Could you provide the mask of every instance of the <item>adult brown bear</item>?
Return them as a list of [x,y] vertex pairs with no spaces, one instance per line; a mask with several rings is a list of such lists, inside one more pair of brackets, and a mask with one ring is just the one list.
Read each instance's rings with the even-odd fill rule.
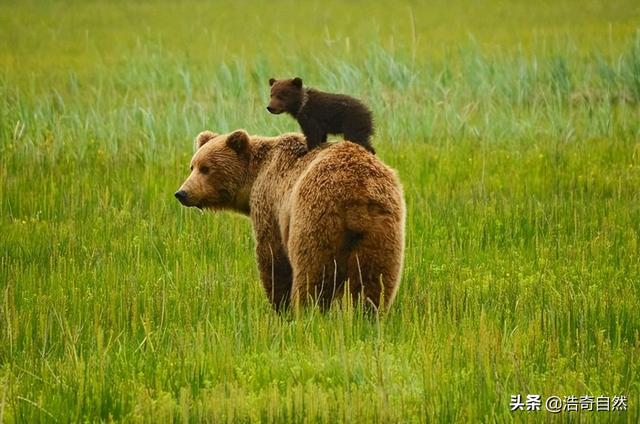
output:
[[360,146],[350,142],[325,144],[303,156],[297,154],[306,141],[302,134],[287,134],[276,137],[249,136],[243,129],[229,134],[218,135],[206,130],[196,138],[198,149],[191,162],[191,174],[174,195],[183,205],[216,210],[229,209],[250,216],[254,228],[258,266],[265,290],[275,310],[293,303],[315,303],[326,309],[334,299],[342,297],[347,286],[354,301],[360,300],[377,309],[387,309],[393,301],[399,284],[403,258],[405,213],[402,189],[396,173]]

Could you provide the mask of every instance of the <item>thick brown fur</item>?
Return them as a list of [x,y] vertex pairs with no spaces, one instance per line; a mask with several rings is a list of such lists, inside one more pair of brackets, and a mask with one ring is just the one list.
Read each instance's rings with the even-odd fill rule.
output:
[[197,137],[199,147],[192,160],[192,172],[175,195],[184,205],[217,210],[226,209],[236,211],[249,216],[253,222],[258,266],[265,291],[273,307],[278,310],[293,303],[307,304],[314,303],[326,309],[334,299],[341,297],[347,286],[354,301],[361,301],[377,309],[387,309],[393,302],[400,278],[403,258],[405,209],[401,185],[394,171],[357,144],[346,142],[326,144],[302,156],[297,153],[305,141],[301,134],[287,134],[277,137],[250,136],[242,129],[229,134],[219,135],[206,131]]
[[303,87],[302,79],[296,77],[291,79],[281,80],[270,79],[271,93],[270,102],[266,109],[273,114],[288,113],[297,120],[307,141],[307,149],[310,150],[327,141],[328,134],[342,134],[344,139],[361,145],[371,152],[376,154],[370,140],[374,130],[372,116],[368,108],[360,101],[347,95],[326,93],[321,91]]

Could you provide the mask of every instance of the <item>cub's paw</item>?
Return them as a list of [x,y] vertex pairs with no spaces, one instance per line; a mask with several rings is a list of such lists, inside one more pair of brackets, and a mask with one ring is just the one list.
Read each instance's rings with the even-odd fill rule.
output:
[[300,157],[306,154],[310,150],[304,144],[298,143],[294,143],[296,144],[292,145],[292,150],[296,156]]

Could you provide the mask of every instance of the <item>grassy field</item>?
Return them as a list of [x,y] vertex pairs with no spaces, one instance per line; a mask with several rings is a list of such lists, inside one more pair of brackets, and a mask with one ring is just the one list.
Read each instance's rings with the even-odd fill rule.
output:
[[[184,421],[239,422],[508,422],[512,421],[639,422],[640,413],[640,3],[635,1],[473,2],[452,0],[429,2],[160,2],[1,2],[0,7],[0,422]],[[378,127],[374,143],[380,157],[401,174],[408,208],[405,266],[397,300],[389,314],[374,320],[348,308],[281,317],[270,309],[257,276],[250,221],[233,214],[204,214],[181,207],[172,195],[187,175],[193,137],[204,128],[221,132],[242,128],[264,136],[298,129],[292,118],[267,114],[268,78],[301,75],[310,86],[354,94],[372,106]],[[548,413],[543,400],[550,396],[627,396],[627,411]],[[510,411],[511,395],[542,394],[541,412]]]

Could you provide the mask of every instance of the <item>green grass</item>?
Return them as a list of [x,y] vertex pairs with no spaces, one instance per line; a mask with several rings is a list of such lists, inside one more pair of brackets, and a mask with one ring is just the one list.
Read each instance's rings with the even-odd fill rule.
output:
[[[74,421],[443,422],[575,421],[636,422],[640,419],[640,8],[637,2],[492,2],[480,4],[453,0],[428,3],[306,2],[52,3],[0,4],[0,422]],[[345,92],[364,98],[374,111],[378,131],[374,143],[382,159],[398,170],[404,185],[407,205],[407,244],[402,284],[391,312],[376,321],[350,309],[306,310],[296,317],[281,317],[271,311],[258,280],[249,220],[233,214],[203,214],[181,207],[171,195],[187,175],[193,137],[204,128],[223,132],[243,127],[256,134],[276,134],[298,128],[292,119],[267,114],[268,78],[297,74],[314,87]],[[627,395],[628,412],[510,413],[510,395]]]

